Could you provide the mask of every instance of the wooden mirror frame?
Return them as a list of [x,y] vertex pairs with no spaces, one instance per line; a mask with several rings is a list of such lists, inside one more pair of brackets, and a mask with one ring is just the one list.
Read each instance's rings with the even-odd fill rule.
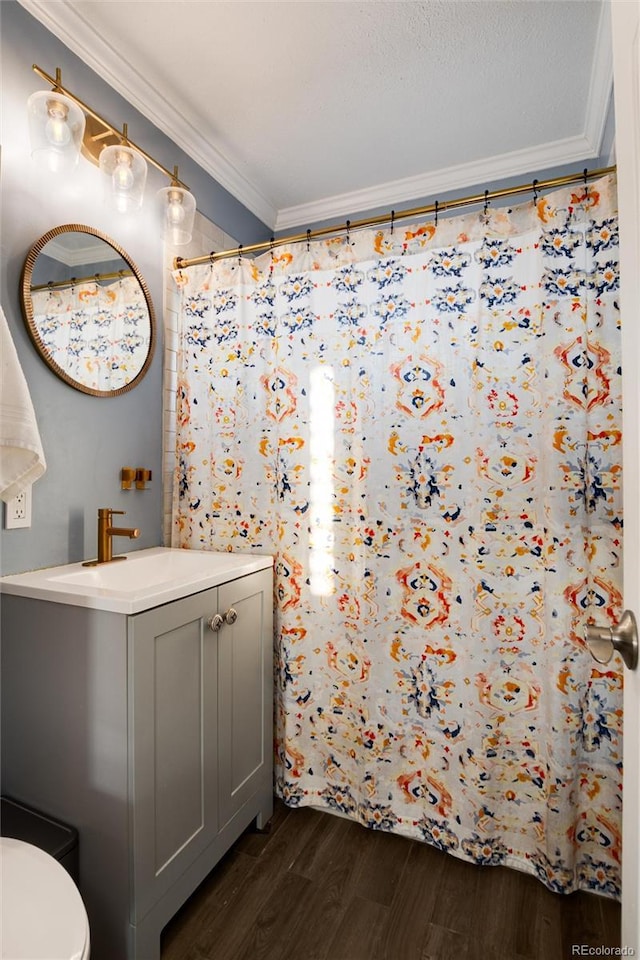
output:
[[[82,224],[67,224],[53,228],[38,239],[29,251],[21,275],[20,290],[23,315],[29,336],[37,351],[48,367],[61,379],[70,386],[86,394],[98,397],[114,397],[129,391],[139,384],[149,368],[154,353],[156,340],[156,320],[153,305],[147,284],[135,263],[123,248],[107,235],[96,229]],[[143,365],[134,378],[123,386],[112,390],[103,391],[92,388],[72,378],[50,355],[41,338],[35,323],[31,291],[33,271],[37,258],[47,243],[62,234],[71,232],[84,233],[98,238],[105,242],[125,261],[140,285],[148,309],[150,329],[148,351]]]

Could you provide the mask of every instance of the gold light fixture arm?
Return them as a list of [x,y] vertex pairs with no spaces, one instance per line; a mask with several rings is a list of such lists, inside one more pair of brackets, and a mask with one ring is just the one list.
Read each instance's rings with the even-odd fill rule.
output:
[[56,68],[56,75],[54,79],[37,65],[33,64],[32,69],[40,78],[51,84],[53,89],[75,102],[85,114],[91,117],[104,127],[106,131],[122,142],[124,137],[128,146],[132,147],[137,152],[148,162],[170,179],[174,184],[188,191],[189,187],[185,183],[177,179],[176,175],[177,167],[172,173],[143,149],[128,138],[127,134],[120,131],[102,117],[83,101],[72,93],[62,85],[60,68]]

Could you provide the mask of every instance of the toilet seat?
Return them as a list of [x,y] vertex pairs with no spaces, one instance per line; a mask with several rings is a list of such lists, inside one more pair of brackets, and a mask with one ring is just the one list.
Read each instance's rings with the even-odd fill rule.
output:
[[16,839],[0,837],[0,957],[4,960],[88,960],[90,953],[89,925],[85,908],[75,884],[64,868],[51,856],[33,845]]

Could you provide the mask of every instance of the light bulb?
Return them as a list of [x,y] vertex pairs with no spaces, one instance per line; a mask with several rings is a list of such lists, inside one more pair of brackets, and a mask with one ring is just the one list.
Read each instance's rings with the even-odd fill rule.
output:
[[72,135],[67,119],[68,115],[68,108],[63,104],[56,100],[47,100],[47,109],[48,119],[45,124],[45,135],[49,143],[57,147],[64,147],[68,145],[71,139]]
[[177,190],[172,190],[169,194],[169,200],[166,212],[167,221],[170,226],[178,226],[183,223],[185,216],[185,212],[181,192]]
[[159,222],[162,226],[163,238],[172,245],[180,246],[191,242],[196,208],[195,199],[188,189],[179,185],[176,168],[171,185],[163,188],[157,194]]
[[105,146],[100,153],[99,162],[100,168],[104,175],[105,198],[109,206],[123,213],[127,213],[138,209],[142,204],[147,168],[144,158],[134,149],[124,142],[118,145]]
[[125,151],[118,153],[117,162],[112,174],[112,181],[114,190],[118,192],[128,192],[132,187],[134,183],[134,174],[132,168],[132,159]]

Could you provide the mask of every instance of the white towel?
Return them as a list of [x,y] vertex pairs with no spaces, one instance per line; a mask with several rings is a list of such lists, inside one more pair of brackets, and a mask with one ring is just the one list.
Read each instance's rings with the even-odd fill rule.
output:
[[33,406],[27,385],[5,315],[0,307],[0,499],[10,501],[41,476],[47,468]]

